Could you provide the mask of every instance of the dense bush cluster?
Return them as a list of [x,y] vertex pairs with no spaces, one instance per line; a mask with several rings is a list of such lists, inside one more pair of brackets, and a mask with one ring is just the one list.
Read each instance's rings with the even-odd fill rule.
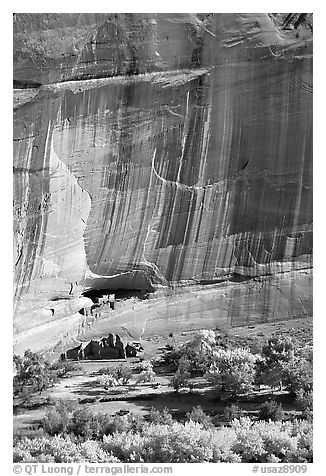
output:
[[146,425],[145,420],[140,417],[130,414],[121,416],[117,415],[113,416],[94,413],[88,409],[80,407],[76,409],[69,405],[59,404],[55,408],[48,411],[43,420],[42,426],[45,432],[52,436],[62,434],[69,434],[75,437],[82,438],[97,439],[101,439],[104,434],[109,434],[123,429],[136,430],[141,429],[142,425]]
[[105,451],[101,442],[94,440],[88,440],[79,443],[74,441],[68,436],[57,436],[53,438],[46,437],[31,439],[25,438],[16,443],[14,450],[14,454],[13,458],[14,462],[28,462],[49,463],[53,462],[60,463],[68,463],[89,462],[98,463],[103,462],[112,463],[119,462],[119,460]]
[[167,414],[160,420],[161,416],[152,412],[150,421],[128,415],[123,417],[102,417],[102,421],[95,418],[86,421],[86,414],[83,419],[75,414],[74,421],[79,423],[70,434],[60,434],[53,437],[46,436],[33,438],[24,437],[15,441],[14,454],[14,462],[165,462],[286,462],[312,462],[312,434],[311,423],[303,420],[296,420],[292,422],[254,422],[247,418],[234,419],[230,426],[215,428],[209,420],[199,422],[203,417],[197,408],[188,417],[188,421],[181,423],[170,420]]
[[225,408],[224,413],[224,417],[225,421],[229,421],[229,422],[235,419],[239,419],[240,417],[244,416],[244,411],[236,405],[232,404],[231,406]]
[[214,427],[212,418],[210,416],[206,415],[201,406],[196,406],[198,407],[193,408],[192,411],[187,413],[186,416],[187,420],[192,422],[199,423],[206,429]]
[[167,407],[162,410],[158,410],[153,407],[152,406],[149,413],[146,418],[146,421],[150,423],[158,424],[169,425],[173,423],[173,419],[172,414],[168,411]]
[[310,347],[300,348],[289,336],[272,337],[260,346],[260,352],[255,354],[251,348],[233,347],[233,343],[221,338],[212,331],[199,331],[190,342],[182,345],[168,354],[168,363],[175,365],[175,372],[169,384],[177,391],[183,388],[191,388],[191,377],[195,375],[203,375],[215,387],[219,394],[227,394],[231,397],[248,392],[256,385],[267,385],[273,388],[286,389],[299,398],[302,406],[307,405],[309,412],[312,400],[307,397],[312,394],[312,352]]
[[61,378],[72,372],[76,372],[77,371],[81,372],[82,370],[82,366],[75,362],[65,361],[57,361],[53,363],[52,363],[50,367],[50,371],[54,371],[55,372],[57,377]]
[[153,369],[153,364],[150,362],[143,362],[141,366],[142,369],[136,381],[136,385],[138,385],[142,383],[154,383],[156,380],[156,375]]
[[[273,337],[253,348],[235,347],[213,331],[199,331],[190,342],[169,351],[167,361],[175,371],[169,385],[177,391],[186,388],[192,390],[193,377],[200,376],[212,385],[219,398],[226,395],[228,399],[248,392],[262,385],[286,390],[302,413],[303,420],[285,420],[282,406],[271,399],[259,405],[257,416],[251,418],[235,404],[225,408],[223,416],[208,416],[199,405],[186,414],[181,421],[176,421],[167,409],[159,410],[152,407],[146,417],[130,414],[102,415],[68,403],[57,403],[44,417],[41,428],[29,433],[23,432],[14,439],[14,462],[95,462],[165,462],[312,462],[312,354],[310,346],[301,348],[290,338],[281,336]],[[13,356],[17,371],[14,380],[14,396],[22,398],[32,392],[41,392],[54,383],[55,379],[77,368],[59,365],[50,367],[48,363],[37,354],[26,351],[24,357]],[[133,374],[127,366],[119,365],[102,368],[97,383],[106,389],[114,385],[127,385]],[[151,362],[143,362],[138,369],[135,384],[154,383],[156,376]]]
[[101,376],[98,382],[102,386],[106,389],[109,387],[119,385],[127,385],[132,377],[132,371],[125,365],[119,365],[111,367],[105,367],[101,368],[98,372]]
[[296,400],[295,400],[297,405],[302,412],[303,417],[308,419],[312,419],[313,413],[313,392],[311,391],[306,392],[302,389],[297,392],[296,396]]
[[277,404],[275,401],[271,400],[272,401],[267,401],[261,404],[260,408],[259,409],[258,419],[261,420],[270,421],[268,420],[276,421],[280,421],[284,419],[284,413],[281,404]]

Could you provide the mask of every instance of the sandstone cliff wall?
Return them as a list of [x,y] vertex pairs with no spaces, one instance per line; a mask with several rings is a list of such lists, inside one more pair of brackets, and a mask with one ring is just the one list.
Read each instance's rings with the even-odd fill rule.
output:
[[[66,315],[68,304],[78,311],[82,291],[92,288],[147,288],[174,283],[201,283],[238,276],[254,277],[312,268],[312,39],[309,16],[292,30],[281,29],[284,16],[237,14],[16,14],[14,18],[14,82],[14,113],[15,283],[16,329],[22,331]],[[53,317],[53,302],[58,310]]]

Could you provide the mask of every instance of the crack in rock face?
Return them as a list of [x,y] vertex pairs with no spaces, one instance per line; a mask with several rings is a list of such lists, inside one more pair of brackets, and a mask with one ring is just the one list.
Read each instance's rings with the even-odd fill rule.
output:
[[[140,289],[152,291],[156,288],[224,281],[239,275],[246,280],[312,269],[312,15],[305,14],[16,14],[14,22],[14,116],[15,325],[16,333],[28,332],[67,317],[68,310],[74,316],[72,334],[79,324],[77,313],[83,303],[83,292],[94,289]],[[264,304],[260,309],[262,321],[269,315],[274,291],[264,293]],[[228,306],[228,320],[236,319],[240,306]],[[242,294],[250,309],[250,293]],[[298,302],[297,292],[293,291],[292,300]],[[283,313],[279,305],[273,315]],[[311,313],[310,306],[305,304],[305,313]]]

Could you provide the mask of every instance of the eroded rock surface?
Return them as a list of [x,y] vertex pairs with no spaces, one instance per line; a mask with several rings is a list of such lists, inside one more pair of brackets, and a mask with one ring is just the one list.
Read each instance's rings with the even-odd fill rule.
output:
[[[82,292],[88,289],[108,289],[127,288],[152,289],[156,286],[210,282],[235,277],[279,276],[312,267],[312,18],[306,14],[129,14],[16,14],[14,18],[14,85],[14,110],[15,322],[17,332],[26,332],[67,316],[67,305],[71,316],[83,306]],[[273,304],[266,292],[266,314]],[[300,299],[300,292],[293,295],[294,308]],[[305,291],[311,292],[310,270]]]

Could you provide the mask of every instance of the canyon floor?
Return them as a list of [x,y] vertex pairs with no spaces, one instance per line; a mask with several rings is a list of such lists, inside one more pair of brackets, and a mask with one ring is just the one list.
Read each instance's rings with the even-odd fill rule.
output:
[[[79,344],[106,337],[110,333],[119,334],[124,341],[140,341],[144,349],[141,356],[144,361],[161,359],[167,345],[175,347],[191,339],[193,334],[200,329],[217,330],[223,335],[229,336],[241,346],[246,346],[255,340],[264,340],[270,336],[285,334],[295,338],[301,345],[312,344],[312,333],[313,327],[311,287],[306,284],[312,279],[311,270],[307,269],[270,277],[268,282],[265,278],[202,285],[180,286],[176,289],[162,288],[149,295],[148,299],[141,299],[139,293],[130,291],[117,292],[115,310],[110,310],[108,305],[102,306],[100,317],[85,317],[78,313],[41,326],[38,332],[33,331],[16,342],[16,351],[22,352],[28,348],[35,348],[36,344],[43,345],[50,349],[43,354],[51,361],[57,360],[61,353]],[[208,413],[223,413],[226,406],[230,406],[230,402],[216,402],[216,393],[203,378],[194,378],[192,391],[176,394],[169,384],[173,372],[166,365],[155,367],[157,388],[145,383],[136,385],[138,374],[137,359],[128,359],[122,363],[128,366],[133,374],[128,385],[113,387],[106,390],[98,384],[100,368],[118,365],[119,361],[78,361],[79,369],[68,374],[53,387],[43,392],[29,409],[19,407],[15,409],[14,420],[15,432],[31,426],[37,428],[45,414],[57,400],[62,400],[101,413],[114,414],[121,410],[145,415],[152,406],[160,409],[166,407],[177,416],[182,416],[199,404]],[[243,401],[236,402],[244,411],[255,413],[259,404],[268,398],[271,389],[261,389],[256,391]],[[286,400],[286,392],[272,396],[282,402],[284,410],[292,414],[298,411],[294,404]],[[58,342],[59,330],[66,323],[71,323],[74,333],[68,333]],[[275,305],[263,314],[262,309],[266,307],[265,296],[267,292]],[[250,300],[245,298],[250,293]]]
[[[61,400],[75,405],[79,404],[84,408],[91,408],[93,412],[113,415],[121,411],[144,415],[153,407],[159,409],[167,408],[177,417],[182,417],[195,406],[200,405],[209,414],[221,414],[231,402],[216,401],[216,393],[213,388],[209,386],[203,377],[194,378],[192,391],[176,393],[168,384],[173,374],[167,365],[154,367],[156,375],[156,386],[146,383],[135,385],[139,372],[137,359],[127,359],[122,363],[132,370],[133,375],[128,385],[122,385],[106,390],[98,384],[99,370],[104,367],[116,366],[121,361],[78,361],[78,368],[63,378],[52,388],[47,389],[41,397],[37,397],[31,408],[16,408],[14,413],[14,432],[30,428],[37,428],[46,413],[54,403]],[[254,339],[264,339],[272,335],[289,334],[303,345],[312,343],[312,318],[306,317],[290,320],[281,320],[277,322],[244,325],[222,330],[221,332],[231,335],[242,344],[249,343]],[[195,330],[191,329],[186,330],[176,325],[174,327],[168,326],[162,334],[152,332],[143,337],[144,354],[142,357],[146,360],[160,358],[167,344],[177,345],[190,339]],[[257,414],[257,406],[270,396],[271,390],[266,387],[255,391],[244,399],[239,399],[235,403],[243,410],[249,414]],[[296,415],[299,411],[294,404],[288,401],[286,392],[274,392],[272,397],[281,402],[286,415]],[[101,320],[92,330],[94,337],[99,335],[99,328],[106,330],[105,325],[106,320]],[[216,329],[215,323],[207,321],[205,327],[203,323],[197,328]],[[135,297],[135,306],[150,306],[148,302],[136,303]],[[116,317],[111,317],[110,330]],[[167,335],[173,329],[173,338]]]

